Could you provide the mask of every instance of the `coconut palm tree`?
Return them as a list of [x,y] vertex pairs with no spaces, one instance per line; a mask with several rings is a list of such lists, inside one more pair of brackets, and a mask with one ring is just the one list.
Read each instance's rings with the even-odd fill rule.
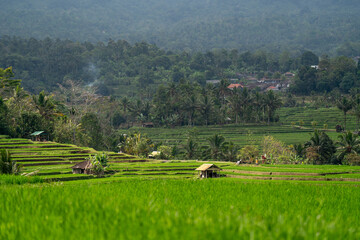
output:
[[222,151],[225,143],[225,139],[223,136],[216,134],[214,136],[210,137],[207,139],[210,145],[210,147],[211,157],[215,160],[220,160],[223,155],[223,153]]
[[346,122],[347,112],[352,109],[353,105],[353,102],[349,99],[344,96],[344,97],[341,98],[337,100],[336,104],[339,109],[343,112],[344,116],[344,130],[346,130]]
[[123,109],[125,116],[127,112],[130,107],[131,103],[129,99],[127,97],[123,97],[120,101],[120,103]]
[[282,102],[278,95],[274,94],[275,93],[271,90],[267,92],[264,97],[266,108],[267,106],[268,120],[268,124],[270,124],[270,120],[273,116],[276,109],[280,108],[282,104]]
[[196,155],[198,147],[198,145],[196,141],[191,137],[189,137],[185,146],[186,154],[187,159],[193,159]]
[[190,126],[194,124],[194,119],[196,111],[198,108],[198,103],[197,98],[195,95],[191,95],[191,96],[184,99],[183,105],[182,107],[184,111],[187,115],[188,119],[188,125]]
[[225,104],[226,97],[227,93],[229,93],[230,90],[228,89],[229,83],[226,79],[222,79],[220,82],[219,86],[218,87],[218,93],[223,105]]
[[240,92],[237,88],[234,88],[232,93],[229,99],[228,98],[229,105],[231,109],[235,116],[235,122],[237,125],[238,121],[238,118],[241,114],[243,109],[242,104]]
[[311,137],[309,141],[305,143],[306,150],[307,154],[311,151],[316,154],[316,158],[314,159],[314,163],[322,164],[326,163],[331,162],[336,151],[336,147],[334,146],[333,142],[328,135],[324,132],[317,130],[315,130]]
[[56,113],[56,107],[55,102],[52,96],[47,96],[43,90],[42,92],[40,92],[38,96],[34,95],[33,97],[33,101],[40,114],[41,115],[46,119],[52,119],[52,118]]
[[353,153],[357,154],[360,150],[360,140],[359,135],[353,133],[349,131],[347,132],[342,134],[338,136],[339,141],[336,143],[339,145],[338,149],[339,153],[338,158],[340,161],[348,154]]
[[360,95],[358,94],[352,99],[354,99],[353,102],[353,107],[352,114],[355,115],[357,122],[357,132],[359,132],[360,115]]
[[203,118],[204,118],[206,126],[207,125],[208,125],[211,113],[213,112],[213,108],[214,102],[212,98],[208,95],[205,93],[201,98],[199,104],[199,109]]

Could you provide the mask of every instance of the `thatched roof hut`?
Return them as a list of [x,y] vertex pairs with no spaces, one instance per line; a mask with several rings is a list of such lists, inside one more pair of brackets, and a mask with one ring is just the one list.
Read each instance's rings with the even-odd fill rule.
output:
[[88,161],[84,161],[77,164],[71,167],[73,172],[73,174],[89,174],[93,173],[91,171],[92,165],[91,161],[87,160]]
[[220,175],[220,171],[223,170],[214,164],[204,164],[202,165],[195,170],[198,171],[199,171],[199,177],[204,178],[208,178],[219,177]]

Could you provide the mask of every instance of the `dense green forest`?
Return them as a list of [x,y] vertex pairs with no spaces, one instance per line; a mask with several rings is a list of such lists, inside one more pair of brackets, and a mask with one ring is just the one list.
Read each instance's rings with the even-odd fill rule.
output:
[[[156,46],[143,42],[131,44],[124,40],[93,43],[87,42],[80,43],[67,40],[55,40],[48,38],[42,40],[3,36],[0,40],[0,66],[5,68],[11,66],[16,76],[22,80],[22,85],[27,91],[38,93],[44,90],[50,92],[58,89],[59,85],[71,80],[89,86],[94,86],[98,94],[106,96],[111,95],[116,97],[123,96],[142,98],[151,98],[161,84],[165,85],[187,81],[198,84],[204,87],[207,80],[216,79],[232,79],[245,85],[249,76],[259,79],[284,79],[283,73],[290,71],[298,73],[292,82],[290,92],[308,95],[313,91],[321,93],[339,89],[345,94],[353,87],[359,87],[359,76],[357,64],[353,59],[343,56],[331,58],[326,55],[320,57],[309,51],[296,55],[292,55],[286,51],[276,54],[259,50],[254,52],[240,52],[236,50],[217,50],[193,53],[164,51]],[[319,64],[320,69],[315,69],[309,66]]]
[[0,13],[0,35],[20,36],[28,38],[32,37],[42,39],[46,37],[94,42],[123,39],[132,44],[143,41],[149,42],[167,50],[206,51],[216,48],[235,49],[242,51],[260,49],[272,52],[281,52],[285,50],[292,52],[308,50],[312,51],[319,55],[325,54],[355,56],[360,54],[360,45],[359,41],[360,31],[359,25],[360,17],[358,13],[360,5],[360,1],[350,0],[305,0],[301,1],[287,0],[256,0],[252,1],[240,0],[200,0],[196,1],[184,0],[141,0],[136,2],[125,0],[120,1],[112,0],[101,1],[87,0],[75,1],[65,0],[60,2],[53,0],[44,1],[36,0],[31,1],[15,0],[8,4],[3,4]]

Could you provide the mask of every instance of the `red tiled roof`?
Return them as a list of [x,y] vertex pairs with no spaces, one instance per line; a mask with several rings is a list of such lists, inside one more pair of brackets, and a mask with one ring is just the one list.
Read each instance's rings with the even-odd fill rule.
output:
[[240,87],[243,88],[243,85],[239,84],[231,84],[226,88],[231,89]]

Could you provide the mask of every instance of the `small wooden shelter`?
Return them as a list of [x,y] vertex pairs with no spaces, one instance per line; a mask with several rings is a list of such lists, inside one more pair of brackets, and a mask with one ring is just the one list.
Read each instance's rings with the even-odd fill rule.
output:
[[92,169],[92,165],[91,161],[87,160],[88,161],[84,161],[77,164],[71,167],[72,169],[73,174],[92,174],[91,167]]
[[29,135],[31,136],[33,141],[44,141],[49,140],[49,138],[48,134],[43,131],[36,131],[33,133]]
[[220,177],[220,172],[222,169],[218,167],[214,164],[204,164],[202,165],[195,170],[198,171],[199,171],[199,177],[202,178],[211,178]]
[[152,151],[151,155],[150,153],[148,157],[151,158],[155,158],[161,154],[161,152],[159,151]]
[[143,123],[142,126],[143,127],[149,128],[153,128],[154,126],[155,125],[151,122],[145,122],[147,123]]

